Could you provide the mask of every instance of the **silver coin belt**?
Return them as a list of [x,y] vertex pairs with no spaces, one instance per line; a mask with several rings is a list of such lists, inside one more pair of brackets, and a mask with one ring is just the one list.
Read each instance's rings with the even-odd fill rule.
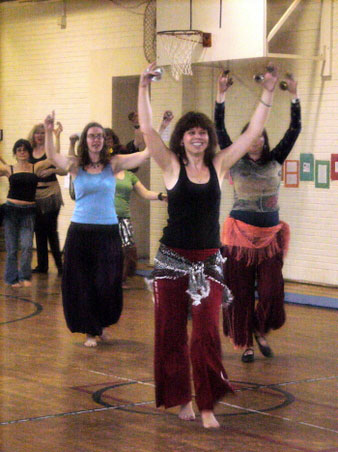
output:
[[155,266],[151,278],[148,279],[147,284],[151,285],[151,279],[177,279],[188,274],[189,278],[188,290],[186,292],[191,298],[193,307],[200,305],[202,300],[206,298],[210,293],[210,283],[208,279],[216,281],[223,286],[223,307],[229,307],[233,300],[231,292],[224,282],[223,271],[223,265],[227,258],[223,258],[219,250],[214,254],[210,256],[204,261],[192,262],[161,243],[157,254],[154,260]]

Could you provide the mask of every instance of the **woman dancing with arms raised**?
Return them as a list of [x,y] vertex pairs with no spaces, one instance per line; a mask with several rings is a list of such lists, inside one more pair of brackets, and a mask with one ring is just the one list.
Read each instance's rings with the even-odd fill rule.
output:
[[78,147],[78,157],[70,157],[57,153],[54,148],[53,139],[54,113],[46,117],[45,122],[47,155],[58,167],[69,171],[73,179],[76,197],[75,208],[66,238],[62,287],[63,304],[66,321],[70,331],[83,333],[87,335],[85,346],[92,347],[97,346],[97,338],[106,339],[105,329],[119,320],[122,310],[122,270],[123,262],[120,238],[118,228],[118,220],[115,209],[114,202],[116,181],[115,174],[123,170],[133,168],[142,164],[149,156],[147,151],[126,155],[109,155],[103,127],[95,122],[87,124],[81,135]]
[[[301,117],[300,102],[297,95],[297,83],[290,74],[286,79],[287,88],[291,98],[291,119],[289,127],[280,142],[270,151],[268,136],[265,130],[247,149],[247,153],[232,167],[230,172],[234,185],[234,202],[230,215],[224,223],[222,234],[222,253],[227,259],[225,265],[225,280],[234,297],[234,301],[231,306],[223,310],[223,327],[225,335],[230,337],[235,346],[246,347],[241,360],[247,363],[254,361],[253,336],[255,338],[261,352],[265,357],[272,357],[273,353],[264,336],[271,330],[280,328],[285,323],[284,296],[284,282],[282,273],[283,259],[288,246],[289,228],[287,224],[279,220],[278,196],[283,163],[291,151],[301,131]],[[218,89],[215,108],[215,122],[219,143],[232,144],[224,124],[224,108],[225,94],[230,85],[228,75],[221,74],[218,81]],[[258,301],[255,306],[255,287],[257,283]]]
[[[6,204],[1,207],[4,209],[4,225],[6,250],[5,281],[12,287],[27,287],[31,286],[31,268],[33,237],[36,208],[35,196],[39,178],[44,171],[50,166],[50,162],[45,160],[34,165],[30,163],[33,150],[29,141],[24,139],[20,139],[14,144],[13,151],[13,155],[16,159],[16,165],[0,164],[0,176],[4,176],[8,177],[9,185],[9,190]],[[18,261],[19,241],[20,243],[20,263],[18,267]]]
[[[62,255],[60,249],[59,239],[57,227],[58,225],[58,218],[63,201],[60,186],[56,176],[57,175],[65,176],[66,172],[52,165],[45,169],[39,178],[36,195],[36,212],[35,231],[37,254],[37,267],[33,269],[33,273],[47,273],[49,268],[48,247],[48,242],[60,277],[62,274]],[[45,135],[44,124],[41,123],[34,126],[31,131],[28,139],[33,147],[33,151],[29,163],[36,164],[47,159],[45,148]],[[63,129],[61,123],[58,122],[54,131],[56,150],[58,153],[60,149],[60,136]]]
[[[155,368],[156,404],[165,408],[180,405],[179,418],[190,421],[195,418],[192,402],[189,355],[191,360],[197,405],[201,414],[203,426],[207,428],[220,427],[213,411],[217,401],[232,389],[221,361],[221,349],[219,333],[219,312],[225,286],[222,277],[222,261],[219,249],[219,213],[222,181],[226,173],[245,153],[247,148],[262,132],[272,98],[277,78],[275,72],[266,74],[261,100],[252,116],[248,130],[230,146],[216,154],[217,139],[215,129],[210,119],[202,113],[188,112],[177,123],[172,134],[169,149],[152,126],[152,113],[149,96],[149,87],[155,66],[153,63],[140,77],[138,108],[140,125],[150,154],[161,168],[168,196],[168,223],[163,232],[160,248],[155,260],[154,281],[155,313]],[[187,332],[187,321],[190,298],[192,317],[192,334],[189,354]]]

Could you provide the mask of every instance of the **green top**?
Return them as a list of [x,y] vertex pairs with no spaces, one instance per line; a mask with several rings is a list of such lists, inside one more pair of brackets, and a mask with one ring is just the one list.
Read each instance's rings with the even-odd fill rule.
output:
[[115,206],[116,210],[117,216],[123,218],[130,218],[130,199],[133,187],[139,180],[137,176],[132,172],[124,170],[124,179],[116,178]]

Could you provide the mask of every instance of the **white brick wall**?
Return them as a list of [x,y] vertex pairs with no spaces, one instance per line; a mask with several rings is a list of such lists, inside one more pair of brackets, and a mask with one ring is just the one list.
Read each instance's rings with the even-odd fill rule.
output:
[[[285,261],[284,274],[287,279],[317,283],[338,285],[338,181],[330,181],[330,189],[316,189],[313,182],[300,182],[299,188],[286,188],[282,185],[280,195],[280,217],[291,225],[291,242],[288,256]],[[321,76],[322,63],[309,60],[278,59],[274,62],[278,65],[282,76],[287,71],[292,71],[299,82],[299,96],[301,97],[303,130],[290,156],[293,159],[299,159],[299,153],[313,153],[316,159],[330,160],[331,153],[338,152],[338,28],[338,0],[333,1],[333,35],[332,76],[324,80]],[[234,76],[235,84],[227,95],[226,110],[226,124],[231,137],[235,139],[243,126],[249,119],[261,89],[252,82],[252,75],[263,70],[268,60],[245,60],[239,61],[224,62],[224,68],[228,64]],[[301,3],[299,8],[275,37],[270,46],[270,51],[306,55],[315,55],[319,53],[320,1],[307,1]],[[189,109],[201,110],[211,116],[213,112],[214,88],[219,70],[211,67],[194,65],[194,78],[182,81],[185,91],[183,97],[183,112]],[[267,126],[271,146],[276,145],[288,127],[290,116],[290,96],[278,90]],[[268,31],[282,15],[289,3],[285,1],[270,1],[268,12]],[[153,205],[151,249],[152,257],[156,251],[160,229],[155,220],[165,223],[165,215],[161,216]],[[224,181],[221,209],[221,224],[232,206],[232,187]],[[157,87],[153,97],[153,105],[156,113],[165,88]],[[171,82],[166,80],[165,89],[169,87],[172,94]],[[167,108],[174,108],[172,96],[170,102]],[[179,110],[174,111],[175,115],[179,115]],[[156,183],[159,176],[156,172]]]
[[[0,128],[4,129],[4,140],[0,145],[0,151],[7,161],[11,161],[11,148],[16,139],[27,136],[33,124],[41,122],[49,111],[55,109],[57,119],[61,121],[64,127],[61,151],[67,152],[69,135],[82,130],[85,124],[94,119],[102,122],[104,126],[111,126],[111,92],[106,92],[103,99],[97,95],[97,102],[94,97],[100,86],[103,71],[108,79],[108,86],[111,91],[111,80],[114,74],[110,67],[106,69],[102,63],[105,51],[124,48],[125,59],[139,47],[140,69],[145,65],[142,53],[143,37],[143,7],[129,11],[119,7],[107,0],[102,1],[90,0],[68,0],[67,5],[67,28],[62,30],[58,24],[61,11],[61,2],[13,3],[1,3],[0,8],[0,65],[1,83]],[[75,202],[69,199],[67,190],[63,190],[65,205],[62,209],[59,219],[60,240],[63,244]],[[6,196],[7,184],[3,179],[1,185],[2,200]],[[100,116],[96,115],[97,110],[104,112]],[[64,178],[59,178],[62,188]],[[135,75],[141,70],[137,69]]]
[[[62,2],[47,2],[25,3],[9,2],[0,4],[0,128],[4,129],[4,140],[0,145],[0,150],[6,159],[10,160],[11,147],[17,138],[26,137],[32,125],[42,120],[53,107],[64,126],[62,149],[67,150],[69,135],[82,129],[89,120],[97,119],[107,125],[111,124],[111,80],[113,76],[137,75],[145,64],[142,53],[143,37],[143,15],[144,5],[137,9],[127,10],[119,7],[107,0],[98,1],[90,0],[67,0],[67,29],[61,29],[58,24]],[[338,284],[337,205],[338,182],[331,181],[330,190],[314,188],[314,182],[301,182],[298,189],[280,188],[281,218],[290,223],[292,235],[289,255],[285,264],[285,276],[290,279],[327,284]],[[300,152],[312,152],[316,159],[330,160],[330,153],[338,153],[338,0],[333,1],[333,42],[332,77],[321,79],[321,64],[308,60],[276,60],[283,74],[288,70],[293,71],[299,82],[299,93],[302,100],[303,131],[291,155],[298,160]],[[177,118],[188,109],[195,108],[212,116],[217,69],[206,65],[194,67],[194,77],[177,83],[172,80],[167,70],[162,82],[153,85],[152,97],[156,125],[164,110],[170,108]],[[320,1],[305,0],[271,43],[270,51],[315,55],[319,52]],[[249,118],[260,90],[252,81],[252,75],[263,68],[267,61],[247,60],[229,62],[236,81],[227,97],[227,127],[232,138],[236,138],[242,126]],[[289,124],[289,100],[286,94],[278,91],[267,127],[271,144],[276,144]],[[150,260],[154,256],[166,217],[166,207],[159,203],[151,203],[150,222]],[[291,2],[284,0],[269,1],[268,30]],[[63,242],[73,207],[66,190],[64,194],[66,204],[60,215],[60,235]],[[225,181],[223,191],[221,222],[231,209],[232,189]],[[161,174],[155,163],[151,162],[151,189],[159,191],[164,189]],[[6,193],[6,183],[2,181],[0,187],[3,200]]]

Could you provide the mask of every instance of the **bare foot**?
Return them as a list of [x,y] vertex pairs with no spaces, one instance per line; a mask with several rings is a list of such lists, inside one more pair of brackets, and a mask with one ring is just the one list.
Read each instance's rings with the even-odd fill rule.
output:
[[22,285],[18,282],[19,283],[10,284],[10,287],[15,288],[20,288],[21,286]]
[[203,426],[206,428],[218,428],[221,426],[220,425],[214,415],[213,411],[206,410],[202,410],[204,411],[201,411],[201,415]]
[[110,340],[110,336],[109,335],[108,330],[107,328],[103,328],[102,333],[99,337],[102,341],[108,341]]
[[195,414],[192,406],[192,402],[190,400],[187,404],[183,405],[181,405],[180,411],[178,416],[180,419],[190,421],[195,420]]
[[22,282],[22,286],[25,287],[31,287],[32,284],[31,281],[27,280],[23,280]]
[[89,347],[96,347],[97,345],[97,341],[95,337],[96,336],[92,336],[87,334],[87,338],[85,342],[84,341],[84,346]]

